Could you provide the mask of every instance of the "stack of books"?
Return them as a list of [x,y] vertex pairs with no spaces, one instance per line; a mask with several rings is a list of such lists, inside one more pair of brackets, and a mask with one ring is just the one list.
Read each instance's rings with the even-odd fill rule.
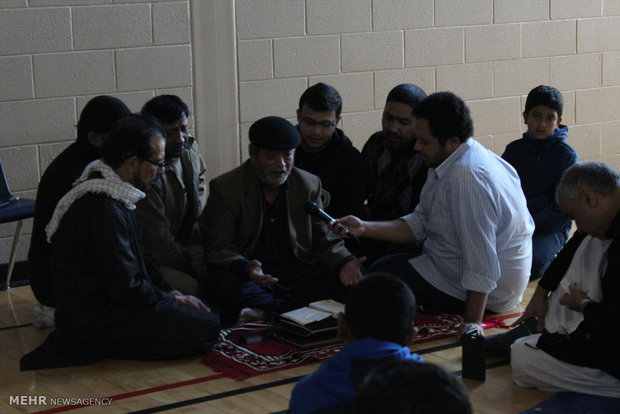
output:
[[344,304],[328,299],[310,303],[308,306],[285,313],[281,314],[278,326],[274,331],[274,338],[293,344],[301,348],[309,348],[321,345],[339,342],[338,333],[338,314],[344,311]]

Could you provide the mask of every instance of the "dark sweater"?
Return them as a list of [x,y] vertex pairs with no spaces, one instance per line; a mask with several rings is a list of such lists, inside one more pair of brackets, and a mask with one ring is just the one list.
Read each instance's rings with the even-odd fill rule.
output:
[[520,178],[522,188],[527,200],[528,209],[534,220],[537,232],[548,233],[566,231],[570,228],[570,221],[561,212],[555,198],[555,190],[565,170],[578,161],[578,157],[576,153],[565,141],[568,129],[566,126],[560,125],[551,136],[543,140],[534,139],[530,137],[529,132],[525,132],[522,138],[508,144],[502,157],[515,168]]
[[397,151],[393,151],[386,147],[384,133],[380,131],[373,134],[363,147],[362,156],[367,165],[366,178],[366,191],[367,203],[364,217],[369,220],[394,220],[412,212],[418,204],[422,188],[426,180],[428,168],[424,163],[420,154],[415,151],[414,143]]
[[352,144],[348,137],[339,129],[335,129],[334,134],[324,149],[317,153],[307,153],[301,146],[296,149],[294,165],[320,177],[323,188],[330,194],[331,199],[329,205],[325,208],[326,212],[336,218],[351,214],[361,215],[364,201],[364,162],[360,153]]

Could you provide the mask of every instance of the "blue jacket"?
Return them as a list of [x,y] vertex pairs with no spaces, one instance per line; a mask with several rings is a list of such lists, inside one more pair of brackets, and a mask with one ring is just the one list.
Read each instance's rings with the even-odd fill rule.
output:
[[528,209],[535,223],[535,232],[548,233],[566,231],[570,228],[570,222],[561,212],[555,198],[555,190],[565,170],[578,161],[578,157],[575,151],[565,141],[568,129],[565,125],[560,125],[551,136],[543,140],[534,139],[530,137],[529,132],[525,132],[522,138],[508,144],[502,157],[515,168],[520,178],[522,188],[527,200]]
[[423,363],[422,357],[417,354],[410,352],[409,348],[395,343],[368,338],[347,343],[340,352],[325,362],[313,373],[303,378],[297,383],[292,392],[289,409],[291,414],[303,414],[312,413],[330,406],[340,406],[339,410],[333,412],[346,412],[352,408],[348,405],[352,404],[357,391],[368,372],[375,367],[392,360],[412,360]]

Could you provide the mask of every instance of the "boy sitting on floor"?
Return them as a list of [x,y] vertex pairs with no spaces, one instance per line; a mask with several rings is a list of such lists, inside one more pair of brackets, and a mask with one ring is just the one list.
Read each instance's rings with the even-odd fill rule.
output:
[[508,144],[502,157],[515,168],[520,178],[523,191],[527,200],[528,209],[535,223],[535,229],[532,239],[533,254],[530,280],[538,279],[545,271],[567,240],[572,222],[563,215],[555,199],[555,190],[565,170],[578,161],[578,156],[571,146],[565,142],[568,128],[562,124],[563,99],[560,91],[553,87],[541,85],[530,91],[527,97],[523,114],[524,122],[528,128],[522,138]]
[[301,379],[293,390],[289,409],[291,414],[322,413],[343,413],[352,412],[355,395],[362,382],[371,369],[392,360],[411,360],[423,363],[423,358],[409,350],[408,346],[415,336],[416,330],[413,326],[416,303],[414,295],[406,284],[399,279],[387,274],[371,274],[361,280],[351,288],[345,304],[345,313],[339,315],[339,324],[341,331],[349,341],[340,352],[321,365],[317,371]]

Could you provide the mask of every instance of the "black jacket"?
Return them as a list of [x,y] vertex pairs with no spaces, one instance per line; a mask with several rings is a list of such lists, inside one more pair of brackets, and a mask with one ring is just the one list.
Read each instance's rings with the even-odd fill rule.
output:
[[96,149],[88,141],[75,141],[52,161],[41,178],[36,196],[35,213],[28,259],[31,274],[30,281],[33,292],[38,301],[47,306],[55,307],[51,284],[51,276],[49,268],[49,251],[50,247],[46,240],[45,228],[51,218],[58,201],[71,189],[74,182],[80,176],[87,165],[100,157]]
[[323,190],[330,194],[330,203],[325,209],[329,214],[336,218],[351,214],[356,215],[361,215],[365,198],[364,190],[365,184],[364,180],[365,164],[359,151],[353,147],[348,137],[339,129],[335,129],[333,136],[323,150],[317,153],[306,153],[301,146],[296,149],[294,165],[311,173],[318,176],[321,180]]
[[212,347],[220,328],[217,315],[177,303],[174,296],[168,293],[172,288],[154,267],[142,249],[141,238],[133,210],[128,210],[122,203],[102,194],[89,193],[74,201],[63,217],[52,239],[50,254],[50,265],[56,310],[56,330],[51,333],[42,345],[22,358],[19,364],[22,370],[82,365],[104,358],[135,359],[152,360],[185,357],[206,351]]

